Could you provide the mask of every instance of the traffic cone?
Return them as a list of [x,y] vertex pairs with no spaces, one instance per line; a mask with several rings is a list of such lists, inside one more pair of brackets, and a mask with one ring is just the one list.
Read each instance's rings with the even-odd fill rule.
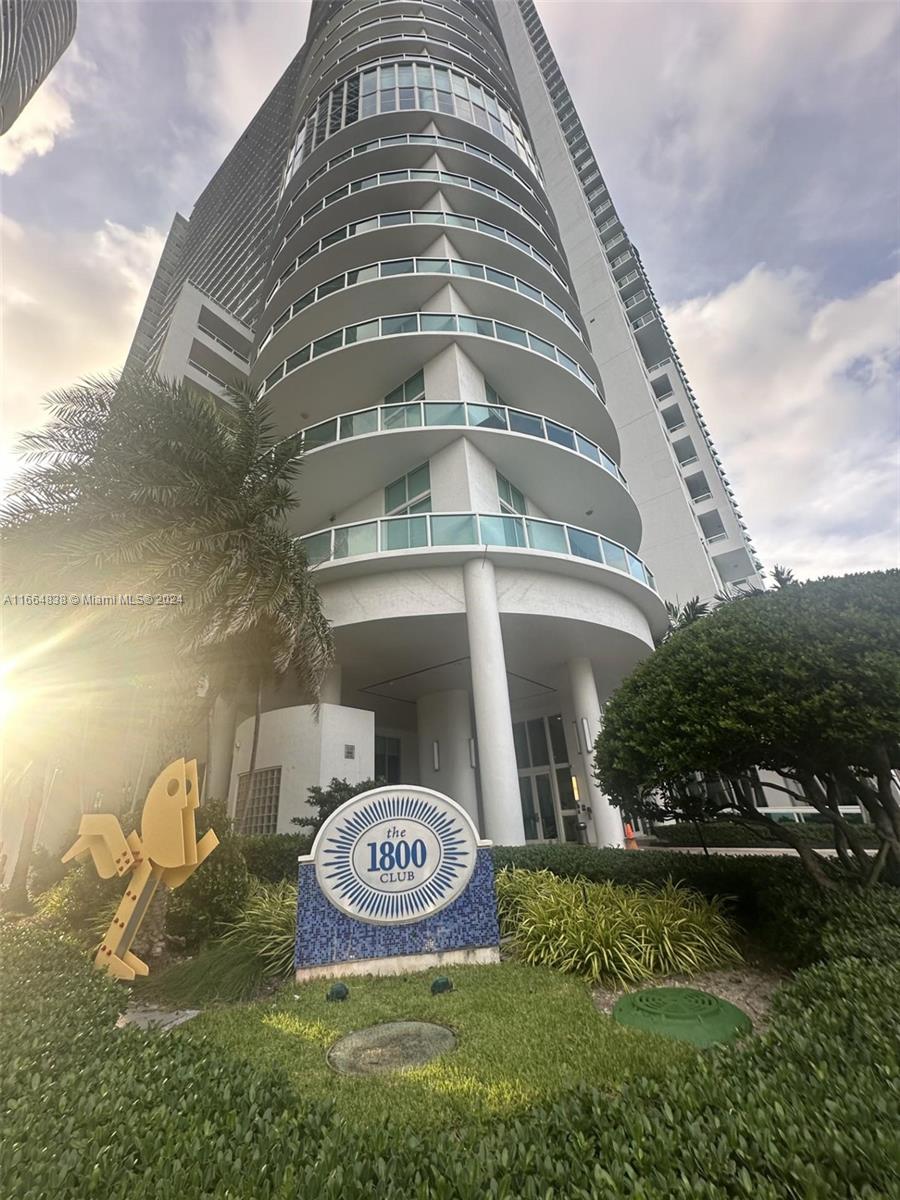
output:
[[624,826],[625,848],[629,850],[635,850],[640,849],[631,824],[632,823],[626,822]]

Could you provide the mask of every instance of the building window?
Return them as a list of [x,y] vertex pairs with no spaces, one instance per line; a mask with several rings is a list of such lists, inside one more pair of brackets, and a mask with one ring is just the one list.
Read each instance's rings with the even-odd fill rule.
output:
[[425,394],[424,381],[424,372],[420,370],[383,398],[386,405],[408,403],[423,399]]
[[429,463],[427,462],[385,487],[385,516],[397,516],[431,512],[430,475]]
[[526,503],[523,494],[507,480],[504,476],[497,472],[497,481],[501,512],[514,515],[526,515]]
[[235,824],[241,835],[275,834],[277,827],[282,767],[278,766],[253,772],[253,787],[249,788],[250,774],[246,773],[239,775]]
[[376,780],[382,780],[388,784],[400,783],[400,739],[379,735],[375,735],[374,772]]

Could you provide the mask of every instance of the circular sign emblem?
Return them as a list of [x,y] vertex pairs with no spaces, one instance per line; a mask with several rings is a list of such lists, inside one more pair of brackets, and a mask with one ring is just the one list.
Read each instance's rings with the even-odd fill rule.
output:
[[466,812],[450,798],[428,789],[400,786],[375,789],[353,798],[334,812],[321,827],[312,850],[317,881],[325,897],[347,916],[375,924],[403,924],[416,922],[445,908],[466,888],[475,867],[478,834]]

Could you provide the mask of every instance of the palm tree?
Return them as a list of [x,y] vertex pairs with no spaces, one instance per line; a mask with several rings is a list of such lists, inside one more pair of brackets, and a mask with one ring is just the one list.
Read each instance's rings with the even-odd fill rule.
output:
[[797,581],[792,570],[779,564],[775,564],[772,571],[772,576],[776,590],[782,590],[796,583]]
[[[109,610],[79,609],[58,609],[41,623],[42,639],[53,622],[70,647],[141,646],[165,665],[170,698],[196,708],[198,682],[206,678],[207,704],[225,689],[252,685],[258,696],[264,679],[291,671],[310,700],[316,703],[324,674],[333,662],[332,636],[302,550],[286,528],[285,517],[297,503],[296,485],[301,463],[299,438],[277,439],[269,406],[247,388],[230,388],[224,400],[149,375],[91,378],[49,396],[50,423],[22,440],[26,466],[0,511],[6,591],[34,591],[181,597],[180,603],[139,605],[111,620]],[[250,771],[254,771],[259,719],[259,702]]]
[[699,596],[694,596],[681,606],[671,601],[666,601],[665,605],[668,618],[668,628],[660,641],[666,642],[673,634],[701,619],[709,613],[710,606],[708,602],[700,600]]

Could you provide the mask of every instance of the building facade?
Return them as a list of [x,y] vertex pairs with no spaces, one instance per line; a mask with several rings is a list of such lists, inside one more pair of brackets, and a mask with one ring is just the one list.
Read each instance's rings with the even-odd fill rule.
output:
[[6,133],[62,55],[74,36],[77,16],[77,0],[0,0],[0,135]]
[[[590,757],[605,700],[667,627],[663,599],[683,600],[757,577],[754,557],[636,252],[618,222],[530,0],[314,0],[306,43],[186,222],[174,226],[128,363],[219,392],[230,379],[246,379],[263,393],[284,436],[303,430],[305,458],[292,529],[305,548],[334,629],[338,665],[326,683],[319,719],[288,681],[266,696],[255,778],[247,779],[253,720],[237,725],[228,790],[247,832],[284,831],[305,808],[306,789],[338,778],[416,783],[447,793],[467,809],[483,835],[501,843],[559,840],[622,844],[622,820],[595,786]],[[212,741],[229,742],[234,713],[224,704]],[[252,188],[242,165],[251,154],[257,169]],[[241,253],[249,268],[228,272]],[[206,787],[221,795],[224,777]]]

